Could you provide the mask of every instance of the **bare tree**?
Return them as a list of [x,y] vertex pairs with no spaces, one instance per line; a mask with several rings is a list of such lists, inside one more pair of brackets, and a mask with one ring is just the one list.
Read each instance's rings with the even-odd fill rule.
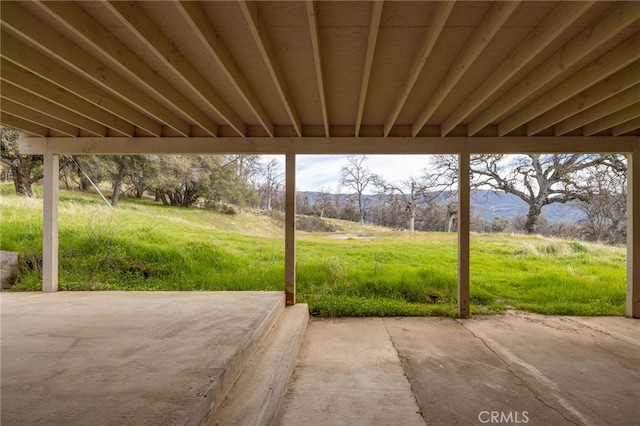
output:
[[345,166],[341,169],[340,176],[340,184],[355,191],[355,198],[356,198],[360,224],[364,224],[367,199],[364,191],[368,188],[375,187],[380,181],[379,177],[367,168],[367,156],[349,157]]
[[[538,220],[544,206],[554,203],[564,203],[575,200],[586,199],[587,195],[578,183],[588,170],[596,167],[613,168],[620,167],[615,155],[555,154],[502,155],[498,154],[477,154],[471,156],[472,187],[487,187],[515,195],[527,203],[529,209],[524,226],[528,234],[537,233]],[[456,155],[438,155],[435,161],[436,166],[446,174],[451,182],[457,182],[458,162]]]

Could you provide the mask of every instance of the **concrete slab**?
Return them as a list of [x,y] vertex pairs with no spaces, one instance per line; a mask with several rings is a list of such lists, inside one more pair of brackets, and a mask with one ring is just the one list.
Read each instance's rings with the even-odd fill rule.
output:
[[309,323],[304,342],[287,391],[276,414],[275,424],[296,426],[325,425],[424,425],[416,402],[396,351],[386,330],[382,319],[378,318],[361,319],[315,320]]
[[[445,318],[405,318],[312,320],[287,392],[282,400],[275,424],[356,425],[385,424],[472,425],[501,424],[562,425],[640,425],[640,321],[623,318],[548,317],[536,315],[511,314],[460,320]],[[418,410],[425,418],[414,415]]]
[[1,298],[1,422],[3,426],[18,425],[68,425],[72,424],[121,425],[195,424],[199,422],[215,402],[213,398],[221,387],[230,387],[237,376],[238,359],[249,356],[255,348],[257,335],[266,331],[284,308],[284,292],[61,292],[52,294],[32,293],[2,293]]

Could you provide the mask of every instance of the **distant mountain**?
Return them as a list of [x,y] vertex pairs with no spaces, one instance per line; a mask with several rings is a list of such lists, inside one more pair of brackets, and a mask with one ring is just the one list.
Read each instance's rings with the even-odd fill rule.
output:
[[[510,221],[515,217],[519,215],[526,215],[528,211],[528,207],[526,203],[515,195],[501,192],[486,190],[476,190],[472,192],[471,199],[473,214],[477,215],[486,220],[491,221],[496,218],[503,218]],[[565,221],[574,222],[584,218],[584,213],[573,202],[567,203],[556,203],[543,207],[542,212],[543,216],[550,222]]]
[[[497,218],[506,219],[511,222],[517,215],[526,215],[528,211],[528,207],[526,203],[515,195],[491,190],[475,190],[471,192],[472,214],[480,217],[487,221],[491,221]],[[584,214],[573,202],[567,203],[556,203],[543,207],[542,212],[543,216],[550,222],[556,222],[561,221],[574,222],[584,218]],[[320,192],[306,191],[297,193],[307,197],[308,204],[314,205],[320,196]],[[441,203],[449,203],[455,201],[455,195],[450,192],[441,195],[437,200]],[[370,205],[372,203],[381,202],[382,197],[378,195],[366,195]],[[342,204],[350,195],[348,194],[340,194]]]

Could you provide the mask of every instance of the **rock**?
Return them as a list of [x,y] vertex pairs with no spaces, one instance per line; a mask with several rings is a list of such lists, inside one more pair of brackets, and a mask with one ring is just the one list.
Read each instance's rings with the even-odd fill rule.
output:
[[18,252],[0,251],[0,281],[2,289],[7,289],[11,287],[14,283],[17,277],[19,269],[18,258]]

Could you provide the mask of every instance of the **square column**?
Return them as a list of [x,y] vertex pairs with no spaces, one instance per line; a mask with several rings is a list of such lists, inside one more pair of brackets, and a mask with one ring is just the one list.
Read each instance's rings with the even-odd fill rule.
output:
[[470,317],[470,294],[469,290],[470,280],[470,154],[466,152],[459,154],[458,161],[459,163],[458,168],[459,172],[458,183],[458,285],[457,294],[458,316],[462,318]]
[[59,156],[56,154],[46,153],[44,156],[44,198],[43,202],[44,206],[43,217],[43,255],[42,288],[42,292],[56,292],[58,289],[58,251],[59,247],[58,236],[58,213],[59,191]]
[[627,204],[627,283],[626,306],[626,316],[632,318],[640,318],[640,224],[639,220],[640,216],[640,147],[636,144],[632,153],[627,156],[628,171]]
[[295,305],[296,281],[296,186],[295,178],[296,172],[296,155],[290,153],[286,155],[286,164],[285,177],[286,181],[285,194],[285,289],[286,305]]

